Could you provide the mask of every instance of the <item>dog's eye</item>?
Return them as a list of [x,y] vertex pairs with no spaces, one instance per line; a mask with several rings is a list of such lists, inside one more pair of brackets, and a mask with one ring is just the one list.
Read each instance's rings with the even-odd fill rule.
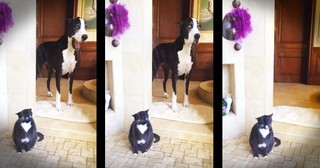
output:
[[86,23],[85,28],[86,30],[88,27]]
[[198,23],[197,28],[200,29],[201,27],[200,23],[199,25]]
[[193,24],[189,24],[188,27],[190,30],[193,26]]
[[77,24],[75,27],[76,29],[80,29],[80,25]]

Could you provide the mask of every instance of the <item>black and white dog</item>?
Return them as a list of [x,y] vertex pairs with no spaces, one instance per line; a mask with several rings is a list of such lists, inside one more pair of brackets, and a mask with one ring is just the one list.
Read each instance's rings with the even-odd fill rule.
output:
[[36,78],[38,78],[42,66],[46,61],[48,64],[48,77],[47,82],[48,96],[52,96],[50,88],[50,82],[53,69],[56,73],[56,109],[59,110],[61,109],[60,96],[60,83],[62,76],[68,73],[69,89],[68,100],[67,104],[71,107],[73,103],[72,96],[72,88],[74,75],[74,71],[77,63],[77,57],[80,46],[80,43],[85,41],[88,37],[86,29],[88,29],[84,20],[77,17],[76,19],[72,19],[68,20],[67,27],[67,32],[61,38],[56,41],[51,41],[42,43],[37,47],[36,54]]
[[176,84],[178,76],[184,75],[185,90],[184,101],[183,105],[187,107],[189,106],[188,95],[188,91],[191,72],[193,68],[194,54],[194,50],[193,45],[194,43],[199,44],[200,34],[199,30],[201,25],[193,18],[188,18],[180,23],[180,34],[178,38],[172,43],[166,43],[160,44],[153,49],[152,57],[152,80],[154,79],[158,70],[160,65],[162,66],[164,73],[164,79],[163,83],[164,97],[168,97],[166,89],[166,83],[168,79],[169,71],[171,71],[172,79],[172,89],[173,87],[172,96],[172,111],[178,111],[177,103]]

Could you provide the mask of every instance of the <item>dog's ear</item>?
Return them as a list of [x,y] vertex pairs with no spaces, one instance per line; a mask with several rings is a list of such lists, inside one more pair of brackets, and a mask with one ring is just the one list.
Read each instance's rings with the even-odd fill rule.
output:
[[183,25],[183,21],[179,21],[174,24],[179,24],[181,27]]

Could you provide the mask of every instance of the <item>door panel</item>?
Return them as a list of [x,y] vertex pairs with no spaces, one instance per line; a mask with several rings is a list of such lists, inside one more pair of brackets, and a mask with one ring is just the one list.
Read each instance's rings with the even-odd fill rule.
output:
[[276,0],[276,4],[275,35],[275,55],[274,82],[287,82],[304,83],[306,82],[308,70],[307,71],[309,52],[311,15],[311,10],[312,0],[303,1],[299,0]]

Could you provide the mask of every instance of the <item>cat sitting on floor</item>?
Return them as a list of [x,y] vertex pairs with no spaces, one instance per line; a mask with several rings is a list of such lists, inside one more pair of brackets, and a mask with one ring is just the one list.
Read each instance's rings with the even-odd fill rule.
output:
[[141,111],[133,115],[134,119],[133,123],[131,125],[128,137],[134,154],[138,154],[138,151],[141,151],[142,153],[147,152],[150,148],[154,140],[154,144],[160,140],[160,136],[154,133],[153,132],[152,126],[149,120],[148,110],[145,111]]
[[35,145],[36,142],[39,136],[39,141],[43,140],[44,139],[44,135],[38,132],[37,133],[36,125],[33,119],[31,109],[25,109],[20,112],[17,113],[18,117],[18,119],[15,124],[14,127],[12,137],[16,147],[17,152],[22,152],[23,149],[27,152],[31,150]]
[[258,120],[257,124],[254,125],[251,131],[250,136],[249,142],[252,149],[253,154],[255,158],[259,158],[259,154],[265,157],[270,153],[274,145],[276,147],[280,145],[281,143],[280,139],[274,137],[274,135],[272,127],[272,116],[273,114],[269,115],[264,115],[260,117],[256,118]]

